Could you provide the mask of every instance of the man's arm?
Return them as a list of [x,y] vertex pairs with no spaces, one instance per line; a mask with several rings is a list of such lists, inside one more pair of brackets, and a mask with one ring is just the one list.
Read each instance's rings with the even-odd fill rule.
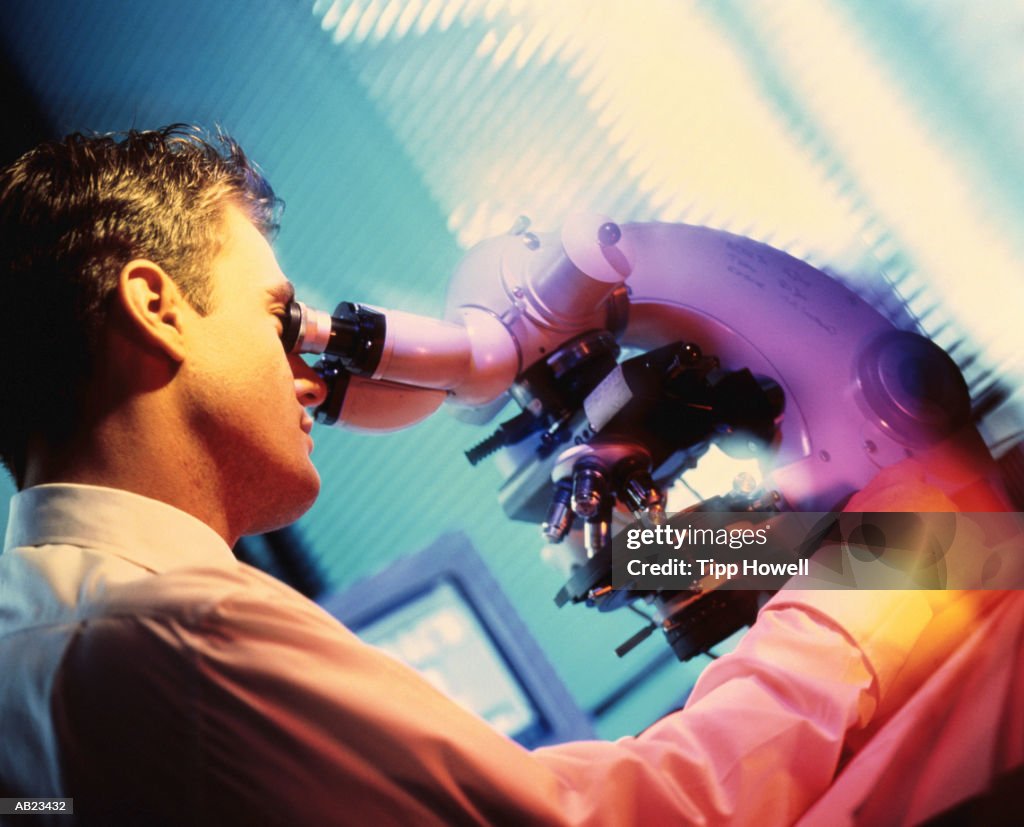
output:
[[793,592],[778,594],[761,612],[757,622],[734,651],[706,668],[683,711],[667,717],[636,738],[623,739],[613,744],[578,744],[539,751],[538,756],[566,782],[565,801],[572,803],[580,823],[723,824],[790,824],[828,787],[837,768],[846,732],[868,722],[880,698],[930,618],[928,602],[914,592]]
[[778,596],[735,652],[707,669],[684,712],[667,717],[639,737],[611,743],[587,742],[528,752],[440,694],[417,674],[357,639],[317,607],[263,576],[242,568],[243,583],[225,583],[232,593],[199,616],[107,618],[83,630],[64,661],[55,702],[67,776],[79,813],[107,804],[104,823],[116,823],[119,801],[152,813],[177,813],[192,823],[339,824],[575,824],[786,823],[799,814],[831,781],[846,731],[868,720],[890,674],[902,661],[928,616],[927,604],[916,594],[828,594],[822,607],[804,595]]

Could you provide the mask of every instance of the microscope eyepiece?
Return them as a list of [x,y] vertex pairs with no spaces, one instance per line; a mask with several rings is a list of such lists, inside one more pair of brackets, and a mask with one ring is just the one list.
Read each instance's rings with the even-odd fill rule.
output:
[[301,302],[292,301],[286,306],[282,319],[283,324],[282,343],[287,353],[323,353],[329,346],[333,319],[325,312],[309,307]]
[[305,325],[304,310],[304,305],[295,301],[290,301],[281,315],[282,327],[282,344],[287,354],[302,352],[298,347],[303,337],[303,329]]
[[346,302],[339,304],[332,315],[293,300],[287,306],[282,317],[283,326],[282,343],[287,353],[308,353],[319,354],[339,360],[346,369],[363,374],[372,374],[380,361],[385,342],[386,324],[384,314],[363,306]]

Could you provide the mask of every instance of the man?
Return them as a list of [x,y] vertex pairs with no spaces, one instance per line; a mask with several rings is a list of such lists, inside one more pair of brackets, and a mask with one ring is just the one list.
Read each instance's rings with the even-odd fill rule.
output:
[[[847,746],[893,713],[893,698],[910,695],[925,678],[903,674],[922,640],[931,659],[940,660],[960,639],[929,636],[945,606],[924,593],[785,593],[773,600],[735,653],[707,669],[683,713],[667,717],[638,738],[525,751],[443,697],[416,675],[357,639],[312,603],[233,558],[230,549],[239,536],[291,522],[313,502],[320,482],[309,457],[311,420],[303,409],[323,400],[323,383],[299,358],[284,354],[279,317],[292,293],[266,239],[274,228],[274,194],[233,142],[208,143],[191,129],[174,127],[115,138],[74,136],[28,153],[0,176],[0,266],[11,324],[4,325],[3,410],[0,453],[19,485],[0,568],[0,796],[74,797],[76,818],[92,824],[785,824],[826,801]],[[924,509],[953,507],[947,498],[911,475],[895,478],[902,507]]]

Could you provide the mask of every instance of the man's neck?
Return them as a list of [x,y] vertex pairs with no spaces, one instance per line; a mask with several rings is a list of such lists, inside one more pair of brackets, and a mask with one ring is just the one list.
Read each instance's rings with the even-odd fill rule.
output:
[[208,525],[232,547],[239,535],[232,530],[229,517],[222,504],[227,501],[220,489],[220,477],[215,468],[209,468],[209,457],[195,455],[194,443],[181,438],[181,423],[155,420],[151,414],[137,414],[123,411],[116,417],[110,417],[87,430],[88,438],[73,437],[57,445],[31,443],[23,487],[52,483],[74,483],[95,485],[124,490],[164,502],[190,514]]

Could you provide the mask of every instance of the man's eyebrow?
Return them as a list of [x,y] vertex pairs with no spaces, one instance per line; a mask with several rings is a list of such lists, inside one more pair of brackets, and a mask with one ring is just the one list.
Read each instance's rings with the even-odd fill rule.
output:
[[295,286],[289,281],[279,283],[268,289],[269,296],[275,300],[286,304],[295,300]]

